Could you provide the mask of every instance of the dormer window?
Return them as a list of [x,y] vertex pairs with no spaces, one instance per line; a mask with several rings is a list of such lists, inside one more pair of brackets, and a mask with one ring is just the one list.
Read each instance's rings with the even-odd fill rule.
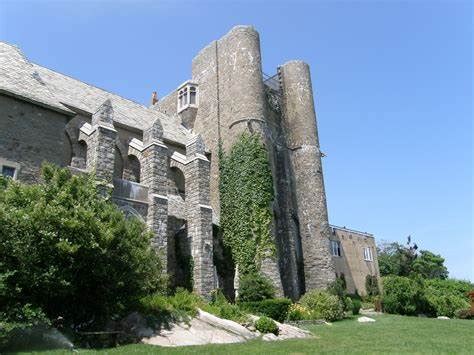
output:
[[189,107],[197,107],[198,102],[197,91],[197,85],[193,83],[188,81],[181,86],[178,90],[178,101],[177,103],[178,113],[184,110]]

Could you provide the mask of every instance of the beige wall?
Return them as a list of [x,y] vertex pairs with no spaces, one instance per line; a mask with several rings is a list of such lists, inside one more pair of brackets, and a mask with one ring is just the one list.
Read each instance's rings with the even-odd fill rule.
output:
[[[361,295],[366,295],[365,283],[367,275],[375,275],[380,279],[375,240],[372,235],[342,228],[332,228],[331,240],[341,241],[341,257],[335,256],[332,257],[335,265],[337,275],[344,274],[347,286],[347,291],[354,294],[356,290]],[[373,261],[368,261],[364,260],[364,247],[371,247]]]

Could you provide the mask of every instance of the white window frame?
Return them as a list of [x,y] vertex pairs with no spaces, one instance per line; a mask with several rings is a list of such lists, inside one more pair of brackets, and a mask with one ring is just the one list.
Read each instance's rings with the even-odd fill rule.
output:
[[363,250],[364,260],[367,261],[372,262],[373,260],[372,248],[370,247],[364,247]]
[[[177,112],[179,113],[188,108],[191,107],[197,108],[199,100],[199,93],[198,86],[195,82],[188,81],[179,86],[177,93]],[[191,93],[194,93],[194,103],[191,103]]]
[[332,256],[338,257],[342,257],[342,249],[341,242],[336,240],[331,240],[331,252]]
[[2,173],[3,171],[3,167],[9,167],[15,169],[14,173],[13,180],[17,180],[18,174],[20,169],[20,165],[21,164],[1,158],[0,159],[0,175],[4,176],[3,175]]

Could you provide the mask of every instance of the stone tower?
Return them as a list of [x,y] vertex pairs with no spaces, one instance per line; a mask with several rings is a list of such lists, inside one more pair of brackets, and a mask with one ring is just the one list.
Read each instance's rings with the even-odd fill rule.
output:
[[308,65],[300,61],[288,62],[279,69],[279,81],[277,87],[269,88],[263,81],[259,34],[252,26],[237,26],[222,38],[209,44],[194,58],[192,66],[192,82],[199,86],[199,105],[191,129],[201,135],[212,156],[210,191],[212,208],[219,216],[219,176],[218,145],[222,142],[224,150],[228,151],[244,131],[259,132],[269,152],[275,187],[275,196],[273,229],[280,260],[265,260],[262,265],[262,272],[273,281],[280,293],[297,299],[306,289],[322,288],[336,277],[329,250],[329,230],[327,210],[310,75]]
[[296,202],[295,210],[297,214],[304,269],[304,284],[306,289],[322,288],[335,278],[335,271],[330,252],[329,237],[330,233],[321,158],[322,153],[320,151],[309,66],[301,61],[289,61],[279,68],[282,88],[282,121],[286,139],[286,147],[289,158],[290,168],[292,172],[294,201]]

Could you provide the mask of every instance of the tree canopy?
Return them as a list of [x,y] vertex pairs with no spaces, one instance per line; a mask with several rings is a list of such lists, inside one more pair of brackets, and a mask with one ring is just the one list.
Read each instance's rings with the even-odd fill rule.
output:
[[444,264],[445,259],[438,255],[426,250],[422,250],[418,252],[418,246],[412,243],[409,237],[406,246],[396,242],[390,243],[383,243],[378,246],[378,259],[380,272],[382,276],[394,275],[399,276],[409,276],[418,275],[427,279],[440,278],[445,280],[448,276],[448,271]]

